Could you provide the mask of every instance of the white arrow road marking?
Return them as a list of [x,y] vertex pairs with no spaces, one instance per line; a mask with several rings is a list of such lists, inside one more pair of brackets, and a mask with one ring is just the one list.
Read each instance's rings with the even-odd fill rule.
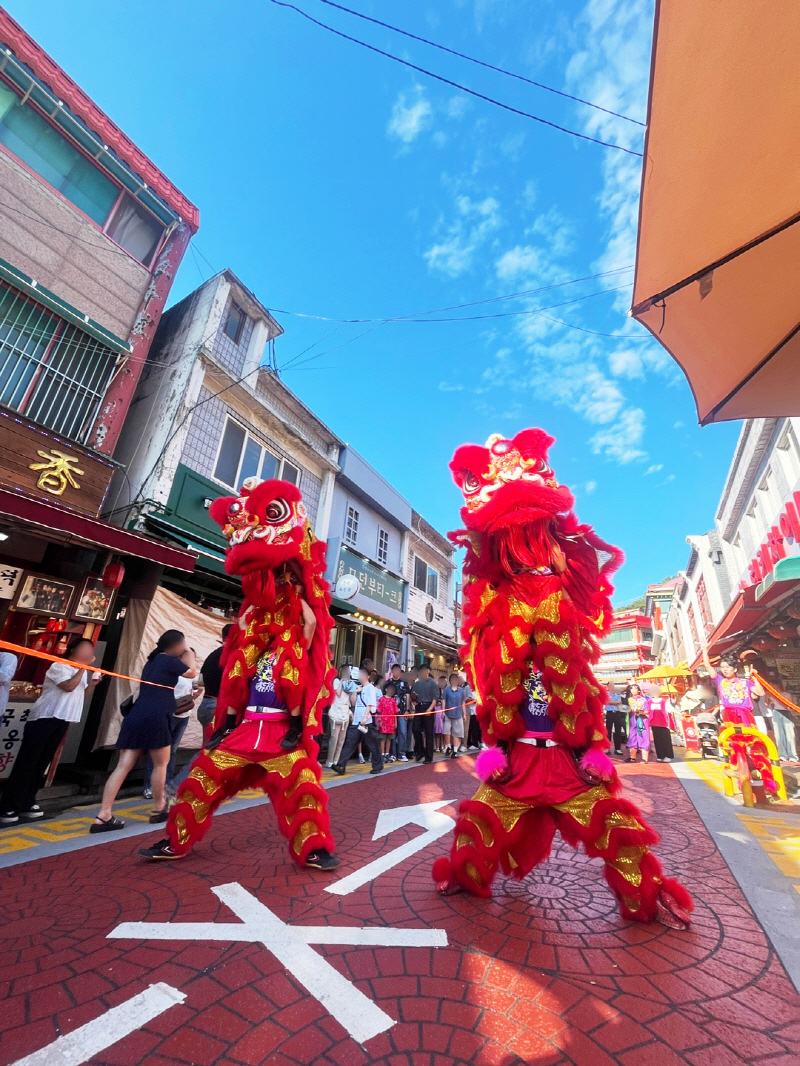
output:
[[455,823],[453,818],[438,809],[456,801],[442,800],[380,811],[373,836],[375,840],[409,824],[416,824],[428,831],[382,856],[353,873],[326,887],[327,892],[340,895],[349,894],[405,860],[452,830]]
[[172,1007],[185,1001],[187,995],[167,984],[159,982],[151,985],[143,992],[109,1010],[97,1018],[60,1037],[42,1049],[16,1061],[12,1066],[78,1066],[106,1049]]
[[415,929],[289,926],[239,884],[233,883],[210,889],[244,923],[162,923],[132,922],[122,923],[107,935],[113,938],[179,940],[222,940],[238,942],[259,942],[271,951],[304,988],[321,1003],[355,1040],[361,1043],[396,1025],[396,1021],[380,1009],[312,948],[310,944],[329,944],[363,946],[437,947],[447,945],[447,933],[443,930]]

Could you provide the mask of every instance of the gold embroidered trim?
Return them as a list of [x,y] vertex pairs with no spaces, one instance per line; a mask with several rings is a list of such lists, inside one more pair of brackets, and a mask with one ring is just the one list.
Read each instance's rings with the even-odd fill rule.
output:
[[292,845],[295,854],[299,855],[305,842],[312,836],[319,832],[317,825],[313,822],[307,821],[302,823],[294,837]]
[[570,637],[569,633],[565,633],[558,635],[550,631],[542,629],[536,629],[534,635],[537,643],[552,642],[565,650],[570,644]]
[[562,684],[554,682],[552,685],[552,691],[555,696],[559,698],[568,705],[573,705],[575,698],[575,686],[571,684]]
[[568,663],[560,657],[555,655],[547,655],[544,659],[544,666],[553,669],[558,673],[565,674],[568,668]]
[[220,769],[227,769],[241,767],[249,764],[250,760],[244,757],[218,749],[209,753],[209,757],[213,764]]
[[254,644],[246,645],[243,651],[243,656],[248,667],[254,666],[257,662],[260,656],[260,651],[257,645]]
[[273,772],[277,773],[282,777],[286,777],[290,775],[293,765],[300,760],[309,757],[304,749],[299,749],[290,753],[262,762],[259,765],[269,772]]
[[292,665],[290,661],[287,660],[284,664],[281,673],[282,679],[289,681],[293,686],[297,686],[299,681],[299,672],[298,668]]
[[[492,847],[494,844],[494,835],[487,824],[483,820],[469,814],[464,816],[464,820],[469,822],[474,825],[479,832],[483,842],[486,847]],[[463,834],[458,838],[465,837],[468,842],[472,843],[472,839]]]
[[501,682],[501,690],[505,693],[512,692],[520,686],[522,679],[522,675],[520,670],[514,670],[507,673],[501,674],[500,680]]
[[642,883],[641,860],[648,849],[643,846],[620,847],[616,858],[606,860],[611,866],[619,872],[624,879],[638,888]]
[[511,595],[508,599],[509,615],[517,615],[521,617],[530,624],[536,620],[537,612],[532,606]]
[[483,803],[490,807],[497,816],[506,832],[510,832],[524,813],[530,809],[529,805],[523,802],[512,799],[483,783],[478,789],[473,798],[474,801]]
[[593,810],[597,802],[609,798],[609,791],[602,785],[597,785],[577,795],[564,803],[554,805],[556,809],[569,815],[582,826],[586,827],[590,824]]

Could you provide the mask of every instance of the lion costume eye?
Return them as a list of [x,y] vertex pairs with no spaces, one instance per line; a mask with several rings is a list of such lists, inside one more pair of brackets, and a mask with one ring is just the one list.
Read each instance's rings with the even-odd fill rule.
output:
[[243,509],[243,506],[240,502],[236,501],[231,503],[228,509],[228,513],[233,516],[237,515],[241,513]]
[[463,491],[469,493],[475,493],[480,487],[480,479],[474,473],[468,472],[464,475],[463,484]]
[[276,499],[268,504],[265,511],[265,517],[270,524],[277,525],[286,521],[291,516],[291,510],[287,501],[280,499]]

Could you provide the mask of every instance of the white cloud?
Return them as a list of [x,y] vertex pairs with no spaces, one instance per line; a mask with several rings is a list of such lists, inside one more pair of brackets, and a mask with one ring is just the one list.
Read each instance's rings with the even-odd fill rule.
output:
[[612,374],[616,377],[622,377],[630,379],[642,379],[644,376],[642,368],[642,362],[641,353],[630,349],[622,349],[611,353],[609,357],[609,366]]
[[640,408],[629,408],[620,414],[612,426],[595,434],[591,439],[590,443],[595,454],[603,454],[623,465],[646,458],[646,453],[638,447],[644,436],[645,414]]
[[499,150],[504,156],[513,161],[518,161],[526,138],[525,132],[521,132],[514,135],[509,135],[502,140],[499,145]]
[[676,421],[673,425],[673,429],[678,429],[683,428],[684,424],[682,421]]
[[465,387],[463,384],[441,381],[438,386],[439,391],[446,392],[459,392],[464,391]]
[[536,273],[539,267],[539,252],[532,246],[521,246],[517,246],[504,253],[496,263],[496,269],[497,277],[501,280],[514,279],[522,275],[528,275]]
[[663,464],[652,464],[647,468],[645,472],[645,476],[647,476],[658,472],[663,469]]
[[469,101],[466,96],[460,95],[451,97],[447,102],[446,107],[446,113],[449,118],[458,119],[462,117],[468,109],[469,105]]
[[584,490],[587,495],[591,495],[595,490],[597,486],[597,482],[592,480],[587,481],[584,487]]
[[555,207],[551,207],[547,212],[538,216],[531,227],[525,233],[531,235],[535,234],[544,237],[548,250],[553,256],[562,257],[571,253],[574,249],[574,232],[573,227],[561,214]]
[[400,92],[393,106],[390,120],[387,127],[387,132],[389,136],[400,140],[405,146],[413,143],[422,132],[430,127],[433,117],[433,109],[424,94],[422,87],[417,85],[410,96],[404,92]]
[[490,196],[480,200],[474,200],[464,194],[456,198],[456,218],[447,228],[442,239],[423,254],[430,268],[455,278],[472,267],[475,255],[491,238],[502,222],[499,202]]

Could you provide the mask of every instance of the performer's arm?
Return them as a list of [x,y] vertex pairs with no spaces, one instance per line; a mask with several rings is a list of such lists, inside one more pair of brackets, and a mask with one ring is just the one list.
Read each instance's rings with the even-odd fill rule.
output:
[[317,624],[316,618],[310,606],[303,597],[301,600],[301,604],[303,619],[303,637],[307,649],[310,649],[316,628]]

